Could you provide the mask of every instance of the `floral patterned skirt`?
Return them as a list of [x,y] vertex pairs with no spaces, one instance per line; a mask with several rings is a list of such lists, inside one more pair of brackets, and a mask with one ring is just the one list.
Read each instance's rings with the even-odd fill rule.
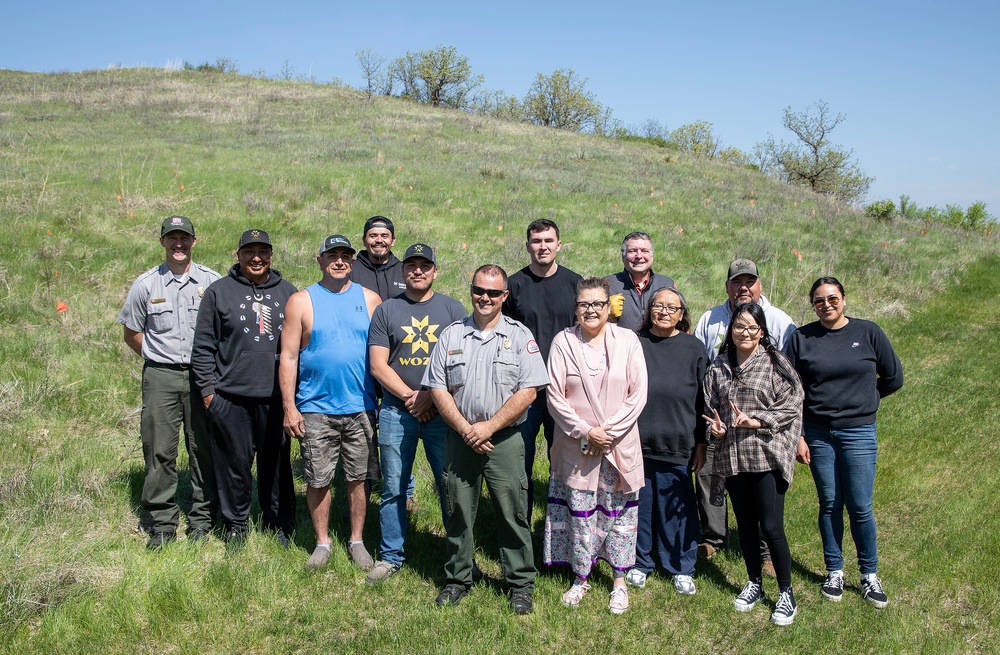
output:
[[558,480],[551,480],[545,526],[544,545],[544,560],[546,564],[566,564],[581,578],[588,577],[597,559],[603,559],[615,570],[625,571],[633,567],[635,563],[638,510],[638,493],[625,493],[614,490],[619,486],[620,476],[607,459],[602,458],[597,492],[575,490]]

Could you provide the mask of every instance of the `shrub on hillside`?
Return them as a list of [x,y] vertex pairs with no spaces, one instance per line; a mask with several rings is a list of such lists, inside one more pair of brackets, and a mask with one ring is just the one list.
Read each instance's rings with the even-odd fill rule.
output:
[[873,202],[865,208],[865,215],[873,219],[880,221],[891,221],[896,213],[896,208],[895,204],[892,200],[886,199]]

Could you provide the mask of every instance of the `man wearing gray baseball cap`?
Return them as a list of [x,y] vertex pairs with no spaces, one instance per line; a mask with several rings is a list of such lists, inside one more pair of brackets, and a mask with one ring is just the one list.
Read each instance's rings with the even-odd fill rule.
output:
[[[736,258],[729,266],[725,287],[728,297],[727,301],[709,310],[702,315],[692,334],[701,341],[705,348],[709,364],[714,360],[725,337],[735,308],[739,305],[752,302],[757,303],[763,308],[768,331],[779,350],[783,350],[787,341],[796,328],[792,319],[784,312],[771,304],[761,293],[762,287],[756,263],[748,258]],[[713,439],[708,446],[706,462],[696,478],[699,516],[701,520],[702,542],[699,546],[699,556],[706,559],[727,546],[729,536],[727,511],[724,493],[716,494],[717,505],[711,503],[711,492],[715,446]],[[774,569],[765,543],[761,539],[762,557],[765,572],[773,576]]]
[[365,571],[375,564],[361,539],[367,508],[365,481],[379,479],[378,456],[374,441],[376,399],[374,385],[368,366],[367,345],[371,315],[381,301],[376,293],[350,281],[356,251],[346,237],[337,233],[323,239],[316,259],[322,273],[321,280],[292,296],[287,304],[279,371],[285,432],[300,442],[307,490],[306,498],[316,537],[316,547],[307,564],[308,568],[322,568],[328,563],[332,548],[329,526],[331,499],[330,488],[339,460],[347,483],[350,530],[347,549],[353,561]]

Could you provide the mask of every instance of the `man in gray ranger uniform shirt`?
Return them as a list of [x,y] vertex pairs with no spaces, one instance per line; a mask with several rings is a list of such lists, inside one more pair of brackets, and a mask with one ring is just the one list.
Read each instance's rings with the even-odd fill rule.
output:
[[140,503],[149,516],[151,536],[146,548],[157,549],[175,538],[179,517],[176,463],[180,429],[183,423],[192,489],[192,507],[188,517],[188,540],[200,541],[209,535],[217,508],[210,439],[200,395],[194,387],[190,369],[192,343],[198,310],[206,288],[221,276],[215,271],[192,261],[191,254],[196,241],[194,226],[187,217],[170,216],[161,223],[160,242],[166,253],[164,263],[144,273],[133,283],[117,320],[123,327],[125,343],[145,360],[142,375],[142,406],[140,430],[145,466],[145,476]]

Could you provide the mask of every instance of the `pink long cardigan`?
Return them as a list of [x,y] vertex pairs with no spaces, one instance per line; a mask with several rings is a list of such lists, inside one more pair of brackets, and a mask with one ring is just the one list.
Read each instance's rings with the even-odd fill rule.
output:
[[606,335],[608,367],[603,388],[597,389],[588,373],[576,327],[568,328],[556,335],[551,346],[547,365],[550,381],[547,391],[548,408],[554,420],[555,431],[551,457],[552,476],[573,489],[595,491],[598,486],[601,457],[582,455],[580,441],[594,426],[608,426],[607,433],[614,438],[610,451],[604,455],[620,474],[622,491],[632,494],[642,488],[644,481],[641,446],[636,422],[647,400],[647,373],[645,360],[638,337],[631,331],[608,323]]

